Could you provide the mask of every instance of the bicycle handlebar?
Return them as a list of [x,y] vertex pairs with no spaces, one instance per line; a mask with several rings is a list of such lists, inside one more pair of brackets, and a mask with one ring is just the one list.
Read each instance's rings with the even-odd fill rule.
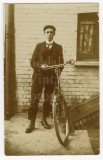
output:
[[65,67],[63,66],[70,64],[68,65],[73,65],[74,62],[72,61],[67,61],[66,63],[62,64],[55,65],[47,66],[42,70],[54,69],[58,68],[62,67],[60,68]]

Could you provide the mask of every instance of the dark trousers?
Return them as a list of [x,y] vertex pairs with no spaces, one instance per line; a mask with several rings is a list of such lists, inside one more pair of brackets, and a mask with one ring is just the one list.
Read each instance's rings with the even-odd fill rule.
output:
[[35,120],[36,118],[37,113],[38,109],[38,104],[41,97],[42,91],[44,86],[44,96],[43,111],[43,118],[46,118],[52,110],[52,107],[50,103],[51,99],[51,96],[54,90],[56,82],[57,82],[56,76],[54,75],[43,75],[41,76],[40,74],[36,74],[32,83],[31,92],[31,103],[30,107],[28,111],[28,119],[31,120]]

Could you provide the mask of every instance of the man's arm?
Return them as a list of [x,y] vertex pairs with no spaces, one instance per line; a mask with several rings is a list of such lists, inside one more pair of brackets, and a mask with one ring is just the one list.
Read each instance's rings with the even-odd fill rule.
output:
[[31,67],[35,70],[40,70],[41,69],[41,65],[39,57],[39,44],[37,44],[33,53],[31,60]]

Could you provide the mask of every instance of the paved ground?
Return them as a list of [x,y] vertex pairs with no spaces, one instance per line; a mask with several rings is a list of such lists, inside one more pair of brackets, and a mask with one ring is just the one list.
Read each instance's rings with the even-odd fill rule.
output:
[[70,136],[69,138],[69,142],[66,148],[61,145],[60,144],[57,139],[54,128],[53,124],[53,120],[49,118],[48,121],[51,125],[52,123],[52,129],[48,130],[45,129],[41,126],[40,121],[41,114],[39,113],[37,117],[36,126],[36,128],[32,133],[28,134],[25,133],[25,129],[27,126],[29,121],[27,119],[27,114],[18,114],[12,117],[9,121],[5,121],[5,154],[8,155],[93,155],[95,154],[92,148],[92,146],[89,139],[87,130],[76,130],[74,134],[75,135]]
[[99,133],[100,135],[99,130],[99,125],[98,121],[96,122],[95,122],[87,128],[88,133],[91,144],[95,155],[99,154],[100,150],[100,146],[99,148],[100,144],[99,137],[100,137]]

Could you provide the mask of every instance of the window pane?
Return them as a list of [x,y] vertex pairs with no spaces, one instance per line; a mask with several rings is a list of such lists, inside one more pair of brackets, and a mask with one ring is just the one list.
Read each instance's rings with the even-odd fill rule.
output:
[[94,33],[95,25],[93,24],[81,24],[80,27],[80,53],[83,54],[93,54],[94,43],[93,39],[94,37]]

